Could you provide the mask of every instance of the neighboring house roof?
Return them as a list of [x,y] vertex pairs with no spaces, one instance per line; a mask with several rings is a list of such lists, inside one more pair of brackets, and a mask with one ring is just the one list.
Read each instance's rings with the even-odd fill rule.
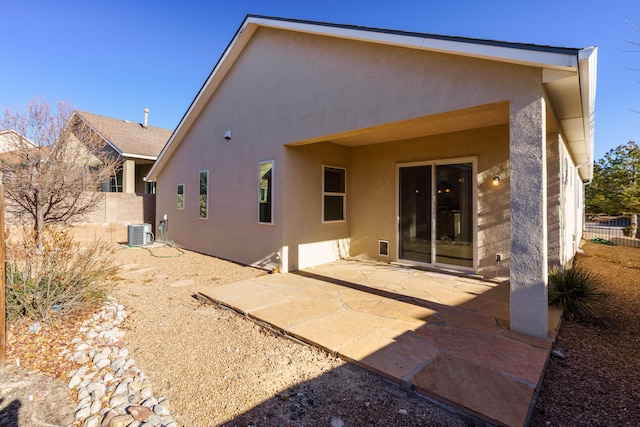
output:
[[172,131],[167,129],[151,126],[145,128],[143,124],[120,119],[103,116],[91,113],[76,111],[74,114],[91,126],[119,155],[125,157],[151,160],[155,160],[168,140],[171,135]]
[[24,161],[26,155],[31,156],[39,155],[42,160],[46,159],[49,156],[50,148],[49,146],[42,146],[38,147],[34,146],[27,149],[26,151],[21,149],[14,150],[2,152],[0,154],[0,163],[3,165],[10,165],[22,162]]
[[22,136],[16,131],[12,129],[6,129],[4,130],[0,130],[0,152],[6,152],[16,150],[18,146],[17,142],[17,138],[21,139],[23,143],[29,146],[35,147],[35,144],[26,138]]
[[401,47],[477,58],[529,66],[539,67],[543,70],[542,81],[558,118],[561,130],[580,170],[581,179],[587,181],[592,178],[593,168],[594,123],[597,47],[590,47],[583,49],[546,46],[409,32],[261,16],[248,15],[238,30],[186,112],[147,176],[147,180],[155,180],[196,119],[243,51],[258,28],[263,27]]

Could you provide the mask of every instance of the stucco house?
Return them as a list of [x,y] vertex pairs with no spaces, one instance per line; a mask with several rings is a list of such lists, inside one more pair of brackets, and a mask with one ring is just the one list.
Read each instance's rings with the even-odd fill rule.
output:
[[68,142],[91,147],[91,150],[99,148],[118,163],[119,167],[109,182],[105,182],[97,190],[101,192],[96,209],[86,215],[82,223],[74,224],[74,237],[78,240],[92,240],[98,237],[116,242],[126,242],[129,224],[155,223],[155,183],[145,181],[145,176],[150,170],[153,163],[173,131],[149,125],[149,109],[145,108],[143,119],[141,123],[104,116],[87,112],[75,111],[68,121],[68,126],[76,126],[81,122],[87,125],[82,127],[83,132],[72,132],[68,134],[72,140]]
[[183,247],[247,264],[291,271],[347,257],[422,266],[493,278],[510,278],[511,329],[540,338],[548,334],[547,273],[549,264],[566,264],[577,251],[583,223],[584,185],[592,177],[597,48],[566,48],[396,31],[249,15],[245,19],[157,159],[146,179],[158,182],[157,219],[167,216],[168,237]]
[[143,122],[139,123],[76,110],[68,122],[84,121],[98,137],[104,141],[105,150],[112,156],[119,159],[122,164],[121,168],[111,181],[103,185],[102,191],[107,192],[134,193],[142,194],[147,193],[155,193],[155,186],[143,180],[171,135],[171,130],[148,125],[149,108],[145,108]]
[[12,129],[0,129],[0,153],[3,153],[19,149],[23,149],[34,148],[35,144]]

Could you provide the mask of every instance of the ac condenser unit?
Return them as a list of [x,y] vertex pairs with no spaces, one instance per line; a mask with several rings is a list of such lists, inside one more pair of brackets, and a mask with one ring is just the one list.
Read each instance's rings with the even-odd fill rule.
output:
[[134,224],[128,226],[128,246],[142,246],[151,243],[152,235],[151,224]]

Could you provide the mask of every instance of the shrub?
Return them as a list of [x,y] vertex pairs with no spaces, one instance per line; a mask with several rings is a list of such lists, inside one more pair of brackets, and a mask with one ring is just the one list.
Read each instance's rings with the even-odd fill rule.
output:
[[68,228],[57,226],[50,226],[45,229],[40,238],[40,246],[33,235],[26,232],[20,244],[7,244],[6,281],[7,318],[10,323],[25,320],[48,322],[52,312],[66,314],[102,303],[106,297],[108,286],[107,278],[115,271],[112,263],[114,248],[102,241],[97,241],[83,245],[73,240]]
[[599,277],[593,273],[575,265],[564,268],[554,267],[549,271],[549,281],[548,294],[549,304],[559,306],[563,311],[563,316],[566,318],[589,322],[596,321],[598,317],[592,308],[591,303],[605,297],[604,293],[600,292],[601,281]]
[[[630,237],[632,233],[632,227],[630,226],[626,226],[622,228],[623,235],[627,237]],[[636,238],[640,238],[640,228],[639,226],[636,230],[636,234],[635,236]]]

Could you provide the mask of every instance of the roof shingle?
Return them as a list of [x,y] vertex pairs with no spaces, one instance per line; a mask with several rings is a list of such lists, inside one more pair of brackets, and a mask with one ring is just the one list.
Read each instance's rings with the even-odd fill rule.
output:
[[77,114],[94,129],[122,156],[127,157],[156,158],[172,134],[172,130],[151,126],[149,126],[145,129],[142,124],[85,112],[78,111]]

